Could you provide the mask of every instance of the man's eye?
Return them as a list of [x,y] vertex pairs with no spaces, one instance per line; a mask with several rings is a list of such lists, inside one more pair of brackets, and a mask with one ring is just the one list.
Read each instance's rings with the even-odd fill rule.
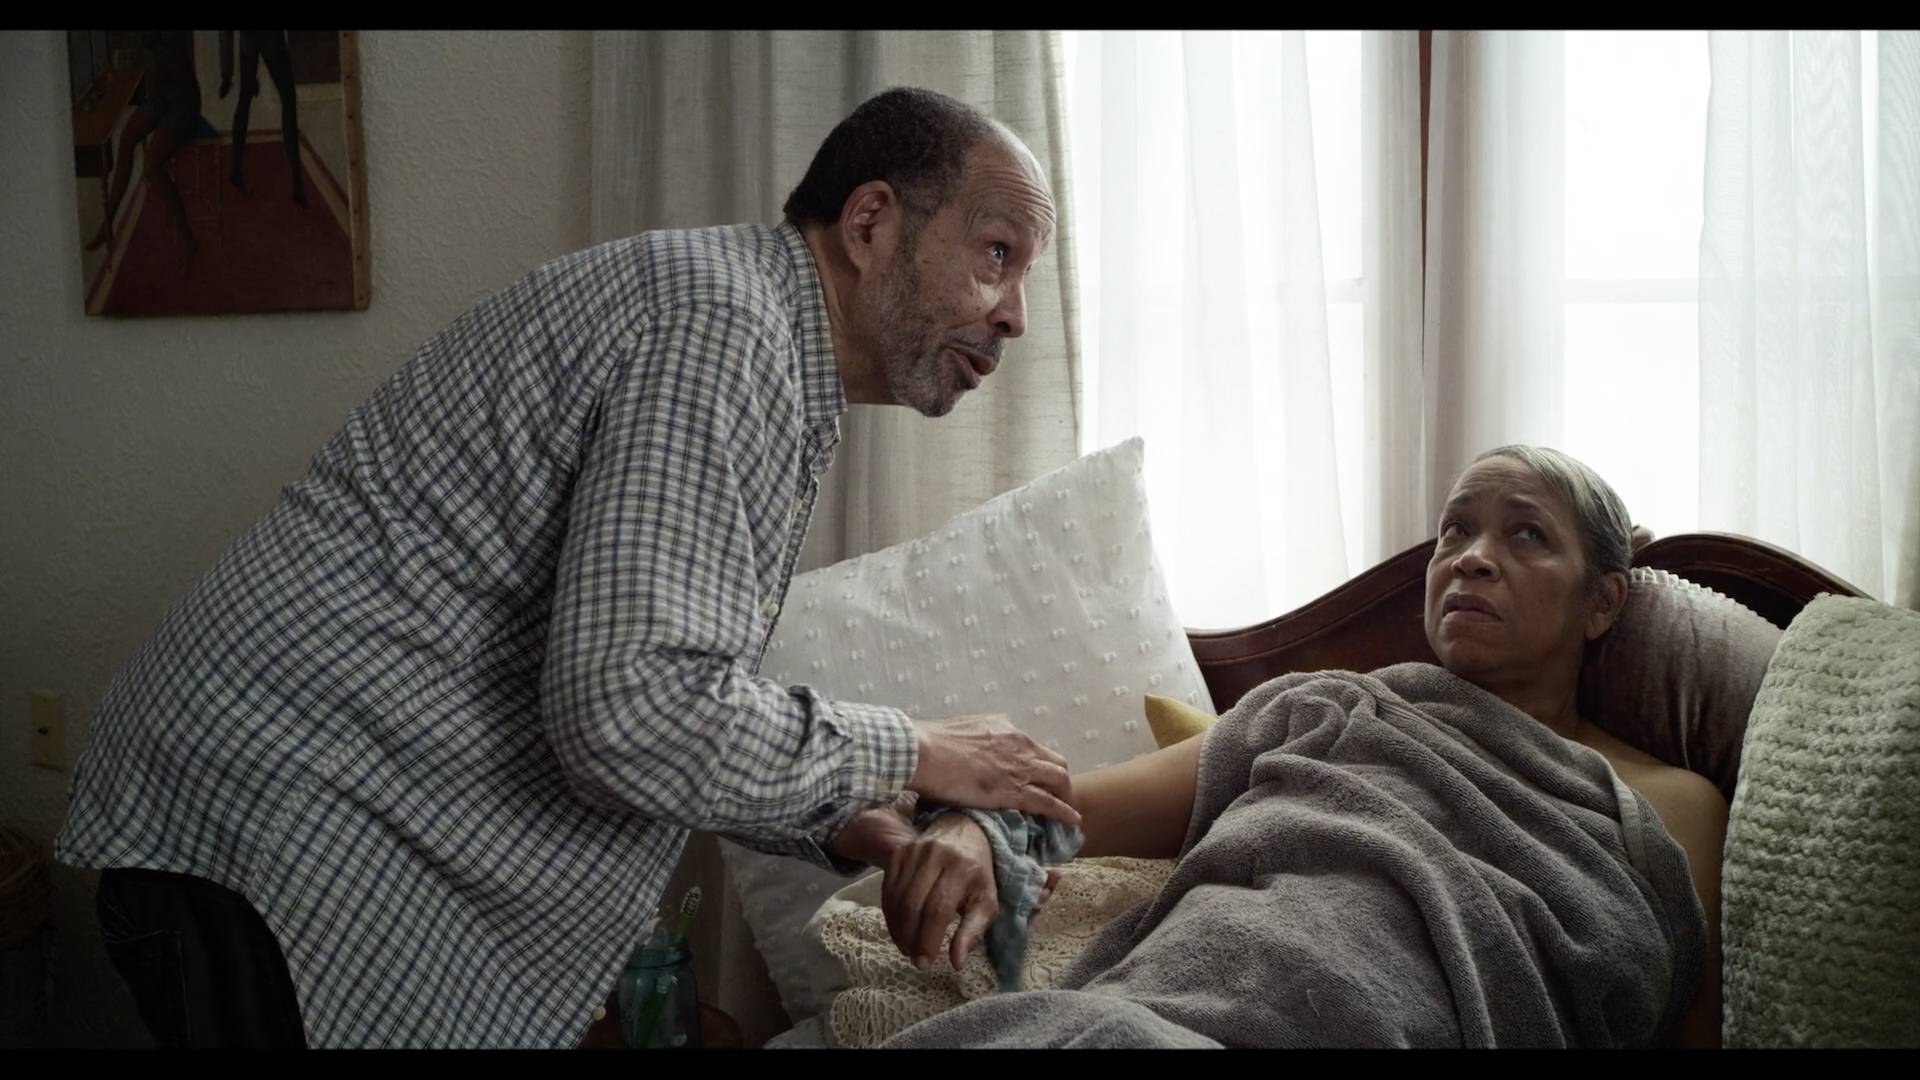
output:
[[1004,264],[1010,255],[1010,248],[1004,243],[996,242],[989,245],[989,253],[996,263]]

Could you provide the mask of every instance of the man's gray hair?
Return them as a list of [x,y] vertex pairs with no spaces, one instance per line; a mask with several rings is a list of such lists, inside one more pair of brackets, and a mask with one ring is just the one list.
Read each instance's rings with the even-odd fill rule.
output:
[[1627,572],[1632,562],[1632,522],[1624,503],[1614,488],[1589,466],[1557,449],[1516,444],[1494,448],[1476,457],[1474,464],[1494,457],[1507,457],[1528,466],[1566,500],[1575,512],[1587,563],[1587,578],[1591,585],[1607,572]]

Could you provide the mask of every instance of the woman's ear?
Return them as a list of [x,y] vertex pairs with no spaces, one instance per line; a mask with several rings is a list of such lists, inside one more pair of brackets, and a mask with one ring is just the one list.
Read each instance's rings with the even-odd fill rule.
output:
[[1592,606],[1586,620],[1585,637],[1590,641],[1598,638],[1607,632],[1624,608],[1628,594],[1628,580],[1626,574],[1616,571],[1604,573],[1594,587],[1592,598]]

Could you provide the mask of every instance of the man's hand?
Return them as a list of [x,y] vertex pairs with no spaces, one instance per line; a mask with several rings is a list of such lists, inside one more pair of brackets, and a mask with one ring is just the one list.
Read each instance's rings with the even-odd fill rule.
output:
[[882,907],[892,939],[920,970],[931,968],[946,931],[957,916],[961,922],[947,953],[953,969],[960,969],[968,955],[977,947],[998,912],[992,848],[982,828],[963,814],[949,813],[937,817],[924,833],[896,849],[886,868],[882,889]]
[[935,722],[915,722],[919,759],[907,787],[941,803],[990,810],[1010,809],[1079,826],[1080,814],[1070,805],[1071,781],[1064,758],[1014,727],[1004,715],[986,715]]

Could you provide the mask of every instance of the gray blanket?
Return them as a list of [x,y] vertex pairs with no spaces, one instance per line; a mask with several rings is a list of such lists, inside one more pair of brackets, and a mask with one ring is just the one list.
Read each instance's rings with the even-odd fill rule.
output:
[[1563,739],[1494,696],[1429,664],[1404,664],[1363,675],[1340,672],[1289,675],[1252,691],[1210,730],[1200,759],[1194,810],[1179,862],[1159,895],[1108,925],[1053,990],[985,997],[915,1025],[888,1046],[1639,1046],[1666,1039],[1693,998],[1704,954],[1704,920],[1682,853],[1644,800],[1620,782],[1599,753]]

